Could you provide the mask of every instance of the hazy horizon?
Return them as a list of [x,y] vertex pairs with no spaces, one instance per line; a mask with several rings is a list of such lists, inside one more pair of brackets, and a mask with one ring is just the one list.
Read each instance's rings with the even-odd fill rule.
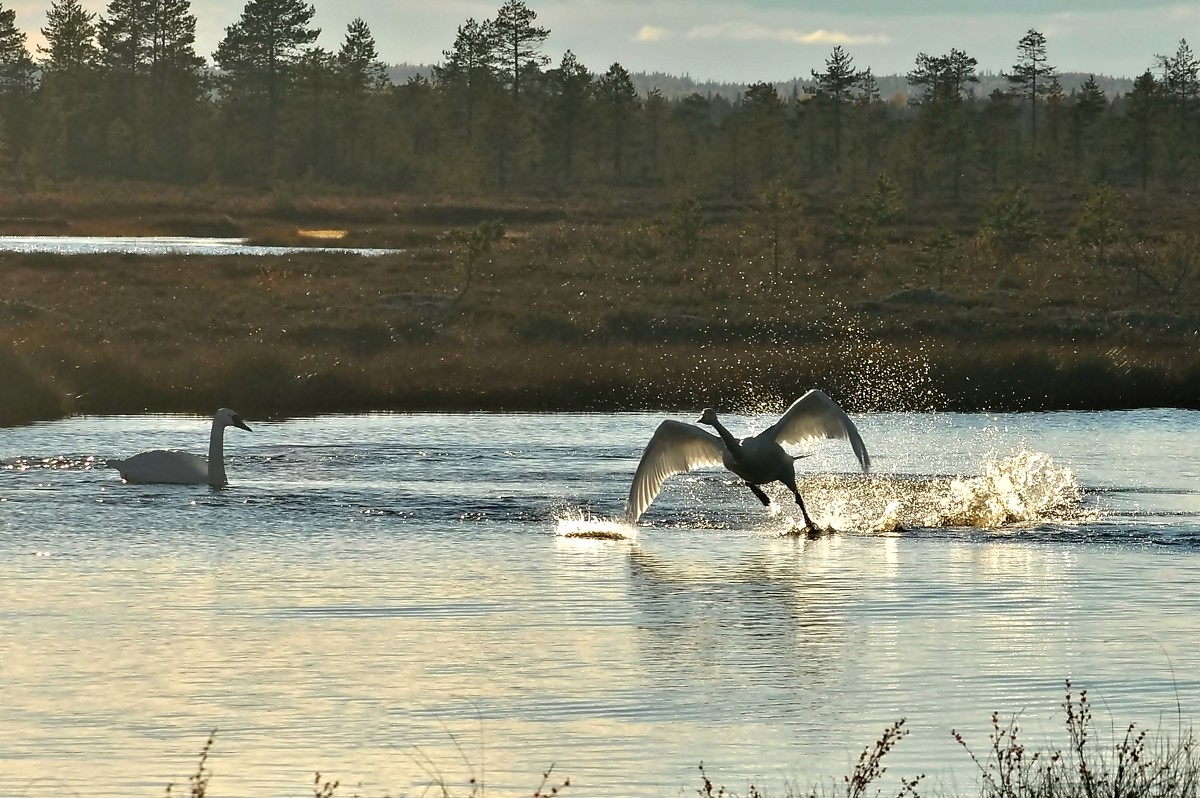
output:
[[[918,0],[900,14],[882,0],[850,0],[801,8],[776,0],[744,0],[734,3],[670,0],[635,3],[624,0],[548,0],[526,3],[551,34],[543,49],[555,64],[568,49],[595,73],[618,61],[630,71],[685,76],[694,80],[738,83],[787,81],[820,68],[835,45],[844,46],[858,68],[870,68],[879,76],[909,72],[918,53],[943,54],[956,47],[977,60],[980,73],[1008,70],[1016,60],[1016,43],[1030,27],[1046,34],[1048,61],[1059,70],[1131,78],[1155,66],[1156,54],[1174,54],[1182,37],[1200,41],[1200,4],[1154,0],[1014,0],[1001,10],[977,0]],[[504,1],[456,0],[435,4],[398,0],[316,0],[314,24],[323,30],[318,45],[336,50],[350,20],[361,16],[374,32],[381,60],[393,64],[435,64],[452,45],[459,25],[469,19],[491,19]],[[246,5],[244,0],[193,0],[192,9],[198,20],[197,51],[207,59]],[[31,47],[39,42],[50,0],[21,0],[2,4],[17,11],[16,25],[28,33]],[[102,14],[108,0],[81,0],[86,9]]]

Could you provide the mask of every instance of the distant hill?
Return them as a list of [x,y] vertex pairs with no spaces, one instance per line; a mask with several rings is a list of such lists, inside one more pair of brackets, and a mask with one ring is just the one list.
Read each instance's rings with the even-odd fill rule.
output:
[[[695,93],[734,100],[744,92],[749,84],[697,81],[686,75],[675,75],[659,72],[637,72],[630,75],[636,90],[643,96],[653,89],[658,88],[667,99],[675,99]],[[429,78],[434,68],[430,65],[405,64],[389,65],[387,74],[393,83],[400,85],[417,76]],[[911,91],[904,75],[876,76],[882,98],[902,100]],[[1132,90],[1132,79],[1097,75],[1095,79],[1102,90],[1111,98],[1118,97]],[[1009,84],[1002,76],[996,73],[984,72],[979,75],[980,81],[976,89],[977,96],[986,97],[995,89],[1007,89]],[[796,78],[775,83],[777,90],[786,97],[794,92],[803,93],[805,85],[813,83],[811,78]],[[1060,80],[1066,94],[1077,90],[1088,77],[1088,73],[1061,73]]]
[[408,82],[412,77],[422,77],[427,79],[431,77],[433,69],[433,65],[418,65],[403,63],[401,64],[387,65],[387,74],[392,83],[398,85],[402,85]]
[[[724,83],[709,81],[697,82],[686,76],[678,76],[661,73],[632,73],[631,77],[636,88],[642,96],[657,87],[669,100],[695,93],[707,96],[720,96],[732,100],[744,92],[749,84]],[[876,76],[881,96],[886,99],[907,96],[911,88],[903,75]],[[1110,98],[1120,96],[1132,90],[1133,83],[1131,79],[1095,75],[1096,82]],[[1006,90],[1010,85],[1001,75],[994,73],[981,73],[975,95],[986,98],[995,88]],[[777,89],[783,96],[789,96],[794,92],[803,94],[804,86],[812,84],[812,78],[798,78],[774,83]],[[1061,73],[1059,78],[1064,90],[1068,94],[1080,87],[1089,77],[1089,73]]]

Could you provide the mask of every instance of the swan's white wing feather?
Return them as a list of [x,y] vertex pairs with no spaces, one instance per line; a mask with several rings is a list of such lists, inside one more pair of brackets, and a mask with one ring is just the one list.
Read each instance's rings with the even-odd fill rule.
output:
[[759,435],[763,437],[773,437],[779,444],[798,443],[820,438],[848,440],[864,471],[870,471],[870,457],[854,423],[830,397],[818,389],[813,389],[795,401],[775,424]]
[[189,453],[175,450],[153,450],[138,454],[123,460],[109,460],[106,465],[117,469],[126,482],[140,484],[164,483],[169,484],[206,484],[209,480],[208,465],[207,458]]
[[720,438],[693,425],[666,419],[659,425],[644,451],[635,474],[626,504],[625,513],[627,522],[633,524],[650,505],[659,493],[664,483],[670,476],[702,466],[722,464],[726,449]]

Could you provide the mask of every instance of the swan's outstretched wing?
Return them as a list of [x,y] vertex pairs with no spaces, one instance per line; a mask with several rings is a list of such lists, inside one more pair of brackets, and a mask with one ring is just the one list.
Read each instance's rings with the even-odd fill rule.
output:
[[795,401],[777,422],[760,435],[771,436],[780,444],[799,443],[818,438],[841,439],[849,441],[864,471],[870,471],[870,456],[853,422],[837,404],[821,390],[813,389]]
[[657,496],[666,480],[671,476],[701,466],[722,464],[726,449],[720,438],[693,425],[667,419],[659,425],[644,451],[635,474],[625,508],[625,519],[630,524],[634,524]]

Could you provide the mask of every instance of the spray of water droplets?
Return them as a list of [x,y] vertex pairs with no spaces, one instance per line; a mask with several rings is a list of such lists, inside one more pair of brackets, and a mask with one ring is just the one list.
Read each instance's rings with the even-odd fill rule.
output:
[[1053,523],[1072,524],[1096,519],[1096,513],[1082,507],[1083,492],[1072,470],[1055,465],[1051,457],[1042,452],[1022,451],[1002,458],[988,457],[977,476],[922,476],[882,475],[853,479],[833,476],[812,478],[800,486],[816,523],[823,528],[879,534],[897,533],[903,529],[961,527],[999,530],[1021,525]]
[[577,509],[567,509],[556,516],[555,535],[562,537],[607,540],[635,540],[637,536],[636,528],[620,520],[596,516]]

